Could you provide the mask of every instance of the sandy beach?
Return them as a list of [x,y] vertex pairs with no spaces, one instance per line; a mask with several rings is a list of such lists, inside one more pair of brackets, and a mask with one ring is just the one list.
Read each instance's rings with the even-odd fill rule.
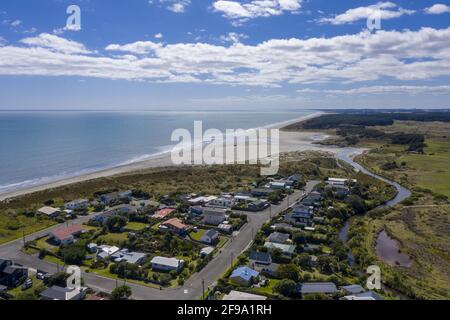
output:
[[[170,151],[150,158],[145,160],[129,164],[95,172],[52,182],[2,194],[0,194],[0,201],[43,190],[50,189],[94,179],[130,173],[152,168],[160,168],[173,166]],[[322,151],[337,153],[338,149],[331,147],[318,145],[313,143],[327,138],[327,136],[320,132],[293,132],[280,130],[280,153],[311,150]],[[280,129],[290,124],[307,120],[322,115],[324,112],[317,112],[310,115],[266,126],[266,128]]]

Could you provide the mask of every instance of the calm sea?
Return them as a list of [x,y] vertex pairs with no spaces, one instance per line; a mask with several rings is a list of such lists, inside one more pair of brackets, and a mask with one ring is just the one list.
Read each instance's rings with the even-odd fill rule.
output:
[[79,175],[139,161],[169,150],[175,143],[170,141],[173,130],[179,128],[193,129],[194,121],[202,119],[204,129],[215,128],[222,130],[229,129],[249,129],[289,120],[313,113],[313,111],[279,112],[244,112],[240,111],[206,112],[158,112],[154,111],[142,112],[81,112],[77,111],[25,112],[2,111],[0,115],[0,194]]

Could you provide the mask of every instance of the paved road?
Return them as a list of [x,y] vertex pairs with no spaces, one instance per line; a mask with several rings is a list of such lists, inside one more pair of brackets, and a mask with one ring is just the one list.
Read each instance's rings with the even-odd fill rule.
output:
[[[217,256],[203,269],[188,279],[183,287],[179,288],[160,290],[128,282],[126,284],[132,288],[133,298],[141,300],[196,300],[202,295],[204,282],[205,290],[212,285],[229,267],[232,261],[250,246],[255,237],[257,232],[262,226],[266,222],[273,216],[277,215],[289,207],[293,205],[311,191],[320,182],[316,181],[312,181],[307,184],[304,192],[300,191],[296,191],[281,203],[258,213],[246,213],[248,217],[248,223],[243,226],[239,232],[232,237]],[[34,255],[29,255],[19,252],[23,244],[22,238],[0,246],[0,257],[14,260],[15,262],[31,268],[47,271],[52,273],[57,271],[57,265],[44,260],[40,260]],[[117,281],[112,279],[103,277],[92,273],[83,273],[83,278],[87,286],[109,292],[110,292],[116,287]],[[40,237],[45,235],[58,226],[55,226],[46,230],[38,232],[27,237],[28,240]],[[74,221],[74,223],[81,223],[86,221],[91,217],[82,217]],[[123,280],[118,283],[123,283]]]

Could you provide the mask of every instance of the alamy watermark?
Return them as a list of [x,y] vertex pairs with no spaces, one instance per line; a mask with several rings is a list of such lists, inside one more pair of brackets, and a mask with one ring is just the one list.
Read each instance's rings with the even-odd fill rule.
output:
[[224,132],[217,129],[209,129],[203,132],[203,125],[202,121],[195,121],[193,136],[188,129],[177,129],[172,133],[171,140],[179,143],[171,150],[171,159],[174,165],[203,165],[246,164],[261,165],[261,175],[273,175],[277,173],[279,168],[279,129],[266,129],[266,128],[246,130],[240,129],[228,129]]
[[367,29],[372,32],[372,31],[381,30],[382,26],[382,12],[381,7],[379,8],[377,8],[368,16],[366,26],[367,24]]
[[366,272],[370,275],[367,279],[366,284],[367,289],[372,290],[377,289],[375,290],[380,290],[381,288],[381,270],[379,266],[375,265],[372,265],[367,268]]
[[79,6],[77,5],[71,5],[67,8],[66,12],[69,16],[66,23],[65,30],[77,31],[81,30],[81,10]]
[[70,275],[69,276],[66,281],[66,287],[72,289],[77,289],[81,288],[81,271],[80,267],[72,265],[67,267],[66,273]]

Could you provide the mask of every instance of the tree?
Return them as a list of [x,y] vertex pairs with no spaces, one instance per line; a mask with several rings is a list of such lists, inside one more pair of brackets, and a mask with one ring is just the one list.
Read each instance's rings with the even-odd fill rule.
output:
[[355,214],[362,214],[366,212],[367,211],[367,207],[365,203],[360,197],[355,195],[350,195],[352,196],[349,196],[347,201],[351,208],[354,210]]
[[279,283],[275,285],[274,290],[279,293],[283,295],[288,297],[292,296],[295,292],[296,284],[293,280],[285,279],[284,279],[279,282]]
[[300,270],[299,269],[296,265],[291,263],[292,264],[286,264],[280,265],[280,266],[277,271],[278,278],[279,277],[283,279],[287,279],[295,281],[298,281],[299,273]]
[[126,218],[121,216],[115,215],[106,220],[106,226],[109,231],[121,231],[123,227],[124,228],[127,223],[127,219]]
[[128,300],[131,295],[132,295],[132,291],[130,287],[126,286],[118,286],[112,291],[111,298],[113,300]]
[[85,258],[86,254],[86,250],[84,241],[80,241],[79,243],[75,243],[67,246],[65,246],[60,250],[60,254],[64,259],[65,263],[70,264],[81,265],[83,262]]
[[64,272],[58,272],[49,277],[46,281],[46,285],[49,287],[53,286],[66,287],[67,283],[67,279],[69,276],[70,275]]

